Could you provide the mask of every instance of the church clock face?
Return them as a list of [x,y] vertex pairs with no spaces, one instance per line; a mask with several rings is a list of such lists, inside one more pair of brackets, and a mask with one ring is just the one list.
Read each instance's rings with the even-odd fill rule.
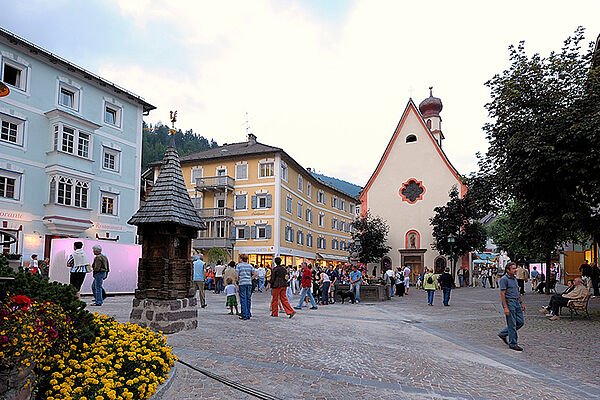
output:
[[422,199],[425,192],[425,188],[421,182],[414,178],[412,178],[407,181],[403,183],[401,188],[399,190],[399,194],[403,201],[407,201],[408,203],[413,204]]

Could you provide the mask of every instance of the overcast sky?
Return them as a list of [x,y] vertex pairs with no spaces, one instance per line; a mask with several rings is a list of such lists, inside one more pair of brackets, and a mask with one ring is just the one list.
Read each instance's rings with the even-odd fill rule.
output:
[[375,168],[411,95],[417,105],[428,96],[428,86],[443,101],[442,128],[446,138],[442,146],[459,172],[465,175],[476,169],[475,153],[487,149],[482,127],[486,120],[484,105],[490,97],[484,82],[508,66],[508,46],[524,39],[528,50],[544,54],[561,47],[563,40],[580,25],[587,27],[586,40],[593,41],[599,33],[600,1],[426,1],[328,0],[286,1],[250,0],[176,1],[158,0],[48,1],[2,0],[1,26],[140,95],[157,107],[145,120],[150,123],[167,122],[169,110],[179,110],[178,127],[216,140],[219,144],[245,141],[246,112],[251,130],[262,143],[282,147],[303,166],[363,186]]

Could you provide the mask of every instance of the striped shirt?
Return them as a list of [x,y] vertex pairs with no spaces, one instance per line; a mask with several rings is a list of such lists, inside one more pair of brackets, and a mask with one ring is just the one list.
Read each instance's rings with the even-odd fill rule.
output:
[[238,279],[239,285],[251,285],[252,283],[252,276],[254,273],[254,269],[250,264],[246,263],[238,263],[236,267],[236,272],[238,275]]

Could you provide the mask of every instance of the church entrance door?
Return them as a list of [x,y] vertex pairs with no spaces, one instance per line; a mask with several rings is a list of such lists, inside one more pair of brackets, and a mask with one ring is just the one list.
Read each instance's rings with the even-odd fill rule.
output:
[[403,266],[407,265],[411,268],[410,278],[410,282],[414,284],[417,280],[419,274],[423,273],[424,269],[424,254],[426,251],[426,249],[402,249],[398,251],[401,253],[401,265]]

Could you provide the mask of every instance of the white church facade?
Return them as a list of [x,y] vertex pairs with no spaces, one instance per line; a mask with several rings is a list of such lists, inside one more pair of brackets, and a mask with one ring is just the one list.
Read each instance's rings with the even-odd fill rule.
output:
[[[438,272],[449,264],[449,260],[434,250],[432,231],[429,219],[433,216],[435,207],[445,205],[449,199],[449,192],[453,186],[457,187],[461,196],[466,192],[466,187],[462,182],[459,174],[442,149],[443,134],[441,130],[441,116],[442,102],[430,93],[430,97],[424,100],[417,108],[411,98],[375,170],[360,194],[361,210],[363,214],[368,211],[374,216],[378,216],[385,220],[390,227],[387,243],[392,249],[381,261],[381,266],[373,264],[368,266],[370,272],[376,266],[379,273],[388,266],[410,265],[411,269],[411,282],[415,281],[418,274],[424,271],[424,267],[433,268]],[[457,268],[464,262],[458,258]]]

